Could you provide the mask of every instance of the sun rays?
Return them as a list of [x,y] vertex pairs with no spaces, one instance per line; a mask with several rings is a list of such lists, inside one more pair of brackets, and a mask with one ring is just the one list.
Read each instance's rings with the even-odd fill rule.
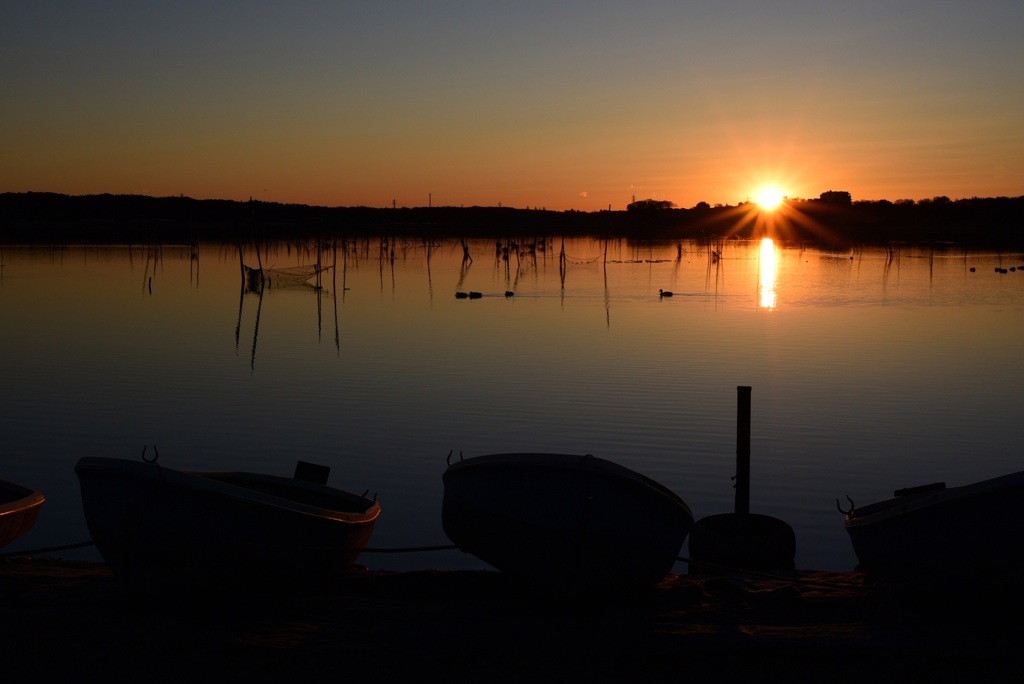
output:
[[829,210],[827,205],[816,200],[797,200],[782,198],[771,209],[767,209],[758,201],[749,201],[730,208],[718,216],[714,222],[726,237],[741,237],[755,239],[767,237],[780,241],[795,241],[812,239],[828,243],[834,241],[835,237],[822,222],[815,217]]

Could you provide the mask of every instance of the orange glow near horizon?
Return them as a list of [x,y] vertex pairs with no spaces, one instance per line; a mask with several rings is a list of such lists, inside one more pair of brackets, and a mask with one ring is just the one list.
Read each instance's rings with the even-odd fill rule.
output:
[[[870,14],[849,13],[843,6],[802,15],[799,32],[786,14],[756,9],[736,14],[722,2],[694,15],[681,3],[660,3],[639,14],[619,4],[558,3],[541,19],[528,3],[477,3],[453,15],[412,4],[400,13],[387,3],[323,3],[304,13],[270,2],[240,19],[215,3],[190,3],[187,11],[167,3],[146,3],[80,29],[94,15],[84,3],[71,3],[56,21],[36,3],[10,3],[4,17],[6,94],[1,139],[0,192],[106,193],[349,207],[497,207],[562,211],[623,211],[633,201],[650,199],[687,209],[703,205],[733,207],[757,202],[770,217],[789,211],[790,200],[812,199],[829,190],[849,192],[855,201],[1020,196],[1024,183],[1024,94],[1006,86],[1024,79],[1024,42],[1017,39],[1019,3],[1001,3],[984,13],[963,2],[931,17],[912,12],[889,18],[892,32],[879,32]],[[629,50],[610,49],[601,38],[611,30]],[[713,61],[705,57],[723,43],[731,48]]]

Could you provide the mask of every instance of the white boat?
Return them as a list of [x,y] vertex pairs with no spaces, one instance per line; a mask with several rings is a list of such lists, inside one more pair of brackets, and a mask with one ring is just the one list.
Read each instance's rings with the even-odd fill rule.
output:
[[507,574],[535,584],[571,591],[625,588],[656,584],[669,573],[693,524],[692,512],[682,499],[659,483],[617,464],[589,455],[519,453],[480,456],[452,463],[443,474],[444,490],[442,521],[445,533],[456,546]]
[[29,531],[34,526],[46,497],[39,492],[15,483],[0,479],[0,548],[4,547]]
[[107,563],[128,588],[141,590],[204,585],[230,587],[258,584],[328,581],[352,566],[369,539],[381,509],[377,501],[329,487],[320,482],[248,472],[178,471],[153,463],[110,458],[89,457],[80,459],[75,469],[79,479],[85,516],[92,538]]
[[948,488],[942,483],[897,490],[892,498],[860,507],[853,505],[844,514],[844,526],[850,538],[862,570],[887,576],[909,575],[923,572],[933,574],[968,568],[1003,568],[1024,563],[1024,538],[1019,531],[1024,525],[1024,471],[968,485]]

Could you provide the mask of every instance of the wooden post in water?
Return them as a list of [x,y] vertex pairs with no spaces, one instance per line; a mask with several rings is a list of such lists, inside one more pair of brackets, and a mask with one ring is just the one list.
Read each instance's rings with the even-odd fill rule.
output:
[[744,516],[749,513],[750,487],[750,444],[751,422],[751,394],[752,388],[748,386],[738,386],[737,433],[735,515]]
[[[769,516],[749,512],[750,472],[751,387],[740,385],[737,389],[738,396],[737,425],[737,448],[735,486],[735,512],[708,516],[696,521],[689,535],[689,552],[692,559],[705,563],[711,563],[730,568],[742,568],[750,570],[793,570],[796,545],[795,535],[791,527],[783,521]],[[698,564],[697,574],[702,574]],[[694,574],[694,564],[689,571]]]

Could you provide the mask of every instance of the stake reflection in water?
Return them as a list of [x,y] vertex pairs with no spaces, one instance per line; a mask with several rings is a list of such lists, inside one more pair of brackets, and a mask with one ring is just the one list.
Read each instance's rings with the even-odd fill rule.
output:
[[760,245],[759,270],[759,307],[771,310],[776,307],[777,299],[776,287],[777,265],[777,257],[774,243],[771,238],[763,238]]

